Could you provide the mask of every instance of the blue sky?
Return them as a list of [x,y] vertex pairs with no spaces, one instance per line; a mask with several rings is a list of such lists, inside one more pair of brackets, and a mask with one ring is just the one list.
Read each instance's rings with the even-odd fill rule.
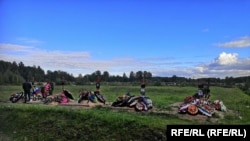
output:
[[193,0],[189,1],[183,0],[90,0],[21,0],[0,0],[0,60],[22,62],[27,66],[39,66],[46,71],[50,70],[54,71],[59,70],[65,71],[75,76],[94,73],[96,70],[107,71],[112,75],[123,75],[124,72],[128,77],[130,72],[145,71],[151,72],[153,76],[165,76],[170,77],[174,75],[190,78],[211,77],[225,78],[227,76],[237,77],[242,76],[249,76],[250,72],[250,1],[244,0],[234,0],[230,1],[222,0],[213,0],[205,1]]

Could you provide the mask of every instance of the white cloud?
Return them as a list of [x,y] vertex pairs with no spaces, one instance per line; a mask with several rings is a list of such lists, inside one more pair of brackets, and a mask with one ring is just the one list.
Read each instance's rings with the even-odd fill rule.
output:
[[209,63],[204,63],[197,66],[196,65],[196,70],[193,70],[193,73],[200,77],[206,77],[204,76],[211,77],[218,77],[223,78],[227,76],[237,77],[242,76],[249,76],[250,72],[250,58],[238,58],[238,54],[236,53],[227,53],[223,52],[219,54],[219,56],[213,62]]
[[195,68],[201,73],[205,72],[204,71],[204,67],[199,66]]
[[231,41],[223,43],[218,43],[217,46],[224,47],[236,47],[237,48],[250,47],[250,36],[244,36],[246,37],[241,37],[241,38]]
[[[54,50],[46,50],[39,48],[30,46],[26,46],[13,44],[0,44],[0,60],[8,61],[11,62],[16,61],[17,63],[22,62],[27,66],[39,66],[46,71],[49,70],[53,71],[58,70],[65,71],[76,76],[80,74],[91,74],[97,70],[104,71],[108,71],[112,75],[118,75],[122,76],[124,72],[129,77],[130,72],[145,71],[151,72],[153,76],[165,76],[170,77],[174,75],[182,77],[193,78],[208,77],[212,77],[241,76],[245,76],[250,74],[250,58],[238,58],[238,54],[234,53],[227,53],[223,52],[219,54],[217,58],[211,63],[196,61],[201,59],[194,58],[190,58],[190,60],[180,61],[179,58],[166,57],[158,58],[144,58],[140,59],[132,58],[115,58],[108,60],[96,60],[96,58],[92,58],[91,53],[84,51],[80,51],[75,52]],[[190,61],[193,59],[195,61]]]
[[[236,77],[245,76],[249,76],[250,74],[250,58],[240,58],[236,57],[236,53],[227,53],[221,52],[215,60],[217,61],[208,62],[204,62],[200,64],[191,66],[182,67],[178,67],[174,66],[169,68],[159,69],[155,69],[153,75],[158,76],[170,76],[170,77],[174,75],[181,76],[189,78],[207,78],[211,77],[218,78],[224,78],[228,76]],[[231,61],[225,61],[226,58],[231,58]]]
[[0,44],[0,59],[8,61],[13,61],[20,62],[22,61],[25,65],[29,66],[33,66],[34,65],[39,66],[46,70],[50,69],[53,70],[63,70],[68,67],[73,69],[76,68],[86,67],[89,65],[83,66],[78,64],[81,64],[81,61],[83,65],[84,65],[87,60],[89,60],[90,56],[88,52],[69,52],[54,50],[50,51],[41,49],[35,47],[19,45],[11,44]]
[[27,52],[35,48],[33,47],[20,45],[12,44],[0,43],[0,53],[5,52]]
[[145,68],[146,71],[147,69],[146,65],[151,67],[152,63],[141,60],[136,60],[132,58],[114,58],[110,60],[97,60],[93,59],[90,53],[85,51],[69,52],[71,51],[46,50],[30,46],[26,46],[13,44],[5,44],[1,43],[0,46],[0,59],[3,60],[12,62],[14,61],[19,62],[23,62],[27,66],[39,66],[46,71],[49,70],[53,71],[56,70],[60,70],[65,71],[71,74],[71,72],[74,76],[78,76],[78,74],[90,74],[97,70],[104,71],[109,71],[113,75],[121,75],[125,72],[129,74],[129,72],[134,70],[137,71],[141,70],[141,68]]
[[23,37],[18,38],[16,39],[22,43],[31,44],[36,45],[44,43],[45,42],[35,39],[34,39]]
[[236,53],[228,53],[222,52],[219,56],[215,61],[216,62],[220,64],[221,65],[229,65],[237,63],[238,59],[238,54]]

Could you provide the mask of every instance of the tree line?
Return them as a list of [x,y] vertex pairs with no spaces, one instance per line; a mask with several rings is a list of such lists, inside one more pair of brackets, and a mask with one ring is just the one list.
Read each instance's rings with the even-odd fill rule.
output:
[[0,85],[6,84],[10,84],[19,85],[26,79],[32,82],[52,82],[56,84],[61,84],[63,80],[66,84],[85,85],[95,83],[97,76],[100,76],[102,83],[113,84],[113,85],[118,84],[127,85],[125,84],[134,85],[138,85],[138,84],[142,78],[146,79],[148,84],[151,85],[161,86],[162,85],[177,85],[182,86],[191,85],[196,86],[200,83],[209,83],[211,85],[230,87],[237,85],[241,88],[249,90],[250,76],[236,77],[237,78],[227,76],[223,79],[219,78],[204,78],[196,79],[181,77],[174,75],[170,77],[164,77],[152,76],[152,73],[147,71],[139,71],[135,72],[131,71],[129,75],[125,74],[124,72],[122,76],[116,75],[112,75],[107,71],[102,72],[98,70],[90,74],[82,75],[80,74],[76,77],[69,73],[61,70],[54,71],[48,70],[45,74],[45,71],[39,66],[25,66],[23,62],[9,62],[0,60]]
[[9,62],[1,60],[0,61],[0,85],[7,84],[16,84],[18,85],[27,79],[32,82],[52,82],[57,84],[61,84],[63,80],[64,82],[65,80],[65,84],[74,84],[79,85],[88,84],[92,83],[96,81],[97,76],[100,76],[102,82],[135,82],[140,80],[143,78],[150,80],[152,76],[151,72],[145,71],[130,72],[129,76],[126,75],[128,74],[123,73],[123,76],[116,75],[112,75],[107,71],[101,72],[100,70],[96,70],[96,71],[90,74],[87,74],[83,76],[80,73],[78,77],[74,77],[73,74],[68,74],[70,73],[60,70],[54,71],[48,70],[47,70],[46,74],[45,71],[39,66],[25,66],[23,62],[18,63],[14,61],[13,62]]

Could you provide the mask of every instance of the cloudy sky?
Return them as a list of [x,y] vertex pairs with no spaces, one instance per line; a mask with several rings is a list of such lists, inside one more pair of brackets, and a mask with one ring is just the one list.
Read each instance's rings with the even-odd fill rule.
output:
[[90,0],[10,0],[0,0],[0,60],[11,62],[15,61],[18,63],[22,61],[25,66],[39,66],[46,71],[62,70],[74,75],[74,76],[90,74],[98,70],[102,71],[107,71],[112,75],[123,75],[124,72],[128,77],[131,71],[146,71],[151,72],[153,76],[165,76],[170,77],[174,75],[189,78],[212,77],[224,78],[227,76],[237,77],[250,75],[250,1],[246,0],[209,0],[205,1],[193,0],[190,1],[182,0]]

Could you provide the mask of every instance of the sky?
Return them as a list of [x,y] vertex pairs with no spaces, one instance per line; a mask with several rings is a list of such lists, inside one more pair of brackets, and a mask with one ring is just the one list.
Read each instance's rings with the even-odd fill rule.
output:
[[217,78],[249,76],[250,74],[250,1],[248,0],[173,0],[54,0],[0,0],[0,60],[11,62],[23,62],[25,66],[40,66],[46,74],[47,70],[56,71],[60,70],[76,76],[82,75],[91,74],[98,70],[102,72],[108,71],[110,75],[118,75],[123,76],[124,72],[128,77],[131,72],[144,71],[151,72],[152,76],[171,77],[175,75],[179,77],[196,78]]

